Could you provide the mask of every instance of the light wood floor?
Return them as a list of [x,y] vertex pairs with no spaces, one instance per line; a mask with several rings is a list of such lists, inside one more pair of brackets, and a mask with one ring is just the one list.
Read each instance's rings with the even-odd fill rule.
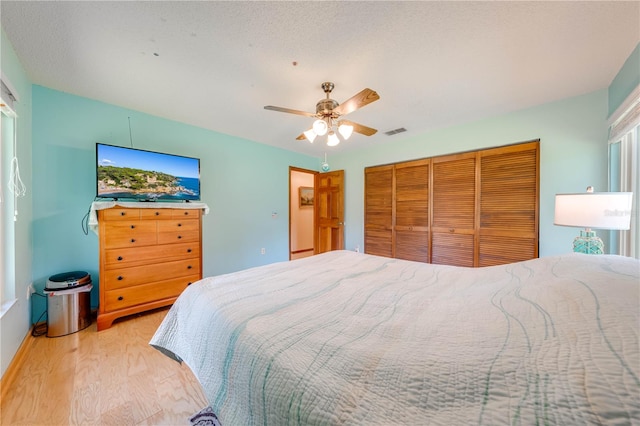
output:
[[112,328],[97,333],[95,321],[86,329],[70,335],[55,338],[37,337],[30,348],[13,384],[0,404],[0,425],[188,425],[190,416],[208,405],[202,389],[188,367],[175,362],[147,344],[168,310],[164,309],[115,322]]

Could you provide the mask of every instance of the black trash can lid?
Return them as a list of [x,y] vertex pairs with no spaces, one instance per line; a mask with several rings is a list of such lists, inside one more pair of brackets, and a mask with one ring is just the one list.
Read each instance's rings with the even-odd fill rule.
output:
[[54,282],[67,282],[72,281],[70,282],[76,281],[80,282],[84,278],[86,278],[89,274],[85,271],[73,271],[71,272],[67,272],[54,275],[49,277],[49,281]]
[[83,286],[91,283],[91,277],[86,271],[72,271],[51,276],[47,281],[45,287],[45,291],[53,291],[57,290]]

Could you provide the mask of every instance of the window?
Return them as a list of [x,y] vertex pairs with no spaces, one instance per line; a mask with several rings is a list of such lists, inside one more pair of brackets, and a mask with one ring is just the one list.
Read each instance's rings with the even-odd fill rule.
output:
[[612,231],[610,244],[613,249],[617,248],[617,254],[631,257],[640,258],[640,153],[640,85],[612,116],[610,120],[609,157],[609,191],[620,192],[633,192],[633,198],[630,231]]
[[1,82],[0,106],[0,221],[0,301],[3,308],[6,302],[15,299],[15,254],[14,213],[16,208],[16,197],[21,196],[20,187],[15,187],[17,182],[21,185],[17,171],[17,159],[15,159],[16,140],[16,125],[17,117],[13,109],[14,97],[2,80]]

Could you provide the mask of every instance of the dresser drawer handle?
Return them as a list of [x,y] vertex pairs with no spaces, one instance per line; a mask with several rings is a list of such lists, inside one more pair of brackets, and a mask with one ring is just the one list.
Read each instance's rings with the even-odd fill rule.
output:
[[118,276],[117,279],[117,280],[122,281],[123,279],[123,277],[122,276]]
[[160,214],[157,210],[155,213],[156,216],[159,216]]
[[177,238],[180,239],[183,237],[180,235],[178,235]]
[[124,260],[123,259],[123,257],[122,256],[118,256],[117,260],[120,261]]
[[131,225],[130,227],[131,229],[135,229],[135,225]]
[[183,225],[180,223],[178,223],[177,226],[180,227]]
[[123,296],[119,296],[118,299],[120,301],[121,301],[125,298]]
[[188,282],[187,286],[188,284],[188,286],[192,284],[192,282]]
[[193,250],[189,248],[188,250],[187,248],[187,253],[191,253],[192,251]]
[[121,216],[125,216],[126,214],[127,213],[123,211],[121,212],[120,213]]
[[184,213],[185,216],[189,215],[189,213],[190,212],[186,211]]
[[131,243],[135,243],[137,241],[135,239],[131,239]]
[[188,265],[187,269],[192,269],[192,266],[190,265]]

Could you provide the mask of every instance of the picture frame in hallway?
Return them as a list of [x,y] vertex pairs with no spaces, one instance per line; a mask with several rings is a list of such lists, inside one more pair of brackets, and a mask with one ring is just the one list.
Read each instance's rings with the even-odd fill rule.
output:
[[313,207],[314,203],[314,187],[299,187],[299,207],[302,208],[309,207]]

